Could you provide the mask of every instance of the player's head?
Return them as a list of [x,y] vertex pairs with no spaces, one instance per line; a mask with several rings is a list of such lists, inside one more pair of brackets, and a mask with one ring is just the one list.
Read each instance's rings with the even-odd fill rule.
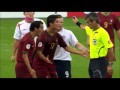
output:
[[23,12],[23,13],[25,17],[26,22],[30,23],[34,20],[34,16],[35,12]]
[[90,13],[86,16],[85,20],[86,18],[86,22],[88,26],[92,29],[96,29],[99,23],[99,19],[96,13]]
[[39,21],[35,21],[31,23],[30,27],[30,31],[35,33],[36,35],[40,35],[40,34],[43,30],[43,22]]
[[58,30],[60,26],[60,24],[59,19],[61,18],[56,15],[49,15],[47,18],[47,27],[55,30]]
[[63,26],[63,22],[64,22],[62,15],[58,14],[56,14],[59,19],[58,20],[60,24],[59,29],[58,31],[62,30]]

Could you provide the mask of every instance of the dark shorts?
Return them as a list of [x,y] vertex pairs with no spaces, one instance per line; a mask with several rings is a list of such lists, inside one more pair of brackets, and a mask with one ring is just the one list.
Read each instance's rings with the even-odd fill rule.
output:
[[26,66],[23,62],[21,63],[22,62],[17,62],[15,68],[16,78],[31,78],[31,76]]
[[59,60],[54,60],[55,63],[58,76],[58,78],[71,78],[71,61],[67,61]]
[[90,78],[106,78],[107,72],[107,67],[108,63],[106,59],[104,58],[106,57],[101,57],[103,58],[92,59],[90,60],[89,67],[89,74]]

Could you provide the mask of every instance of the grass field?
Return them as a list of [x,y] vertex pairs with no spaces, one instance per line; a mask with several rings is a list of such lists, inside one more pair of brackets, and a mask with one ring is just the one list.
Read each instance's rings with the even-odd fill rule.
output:
[[[16,22],[23,20],[21,19],[0,19],[0,78],[15,78],[15,72],[14,67],[15,69],[15,63],[11,62],[10,58],[11,56],[12,49],[13,43],[13,36],[16,24],[18,23]],[[89,78],[88,71],[89,60],[77,55],[73,55],[72,53],[73,60],[72,61],[72,78]],[[86,44],[86,35],[84,30],[80,30],[76,25],[74,25],[71,18],[64,18],[64,28],[66,28],[73,31],[73,32],[81,43],[87,47]],[[117,61],[114,63],[113,67],[114,71],[113,78],[120,78],[120,53],[119,42],[117,38],[116,37],[115,35],[116,41],[116,56],[115,54]],[[78,19],[82,21],[80,22],[84,22],[84,19],[80,18]],[[45,19],[44,19],[45,21],[47,20]]]

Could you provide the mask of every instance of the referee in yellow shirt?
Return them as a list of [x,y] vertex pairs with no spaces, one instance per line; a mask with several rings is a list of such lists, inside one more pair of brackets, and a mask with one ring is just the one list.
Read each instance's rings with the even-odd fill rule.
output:
[[[87,27],[86,25],[82,25],[81,23],[77,21],[76,24],[80,27],[86,30],[87,35],[89,35],[90,39],[90,56],[89,71],[90,78],[106,78],[107,73],[107,69],[109,73],[110,72],[112,71],[112,64],[114,55],[113,50],[113,45],[110,39],[109,35],[106,30],[99,25],[99,20],[96,14],[97,13],[91,13],[87,15],[85,19],[86,19]],[[106,58],[107,52],[109,56],[109,58],[110,59],[106,60],[105,56]],[[76,17],[73,17],[73,21],[75,22]]]

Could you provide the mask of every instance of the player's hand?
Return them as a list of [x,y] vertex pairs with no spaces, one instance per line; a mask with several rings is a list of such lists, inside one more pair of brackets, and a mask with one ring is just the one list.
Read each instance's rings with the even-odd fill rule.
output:
[[46,57],[46,60],[43,60],[48,63],[53,64],[51,61],[51,59],[50,61],[48,57]]
[[108,65],[107,68],[107,73],[110,75],[112,75],[113,71],[112,65]]
[[73,15],[72,19],[75,24],[79,21],[78,20],[75,15],[74,17]]
[[89,50],[85,50],[87,51],[82,52],[82,56],[88,59],[90,58],[90,54]]
[[11,61],[14,62],[15,62],[15,56],[13,54],[11,57]]
[[34,69],[31,69],[30,72],[30,76],[31,74],[32,78],[37,78],[37,77],[36,73]]

